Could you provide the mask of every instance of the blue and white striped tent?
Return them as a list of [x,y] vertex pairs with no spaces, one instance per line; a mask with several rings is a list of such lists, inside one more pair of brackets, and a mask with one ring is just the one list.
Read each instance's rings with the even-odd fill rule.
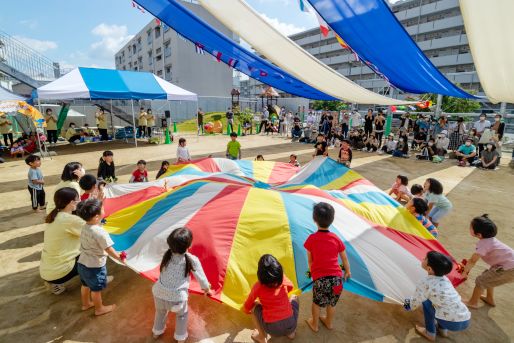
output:
[[38,88],[34,96],[39,99],[53,100],[89,99],[100,100],[154,100],[197,101],[197,95],[181,88],[166,81],[149,72],[126,71],[107,69],[87,68],[79,67],[58,79],[41,87]]

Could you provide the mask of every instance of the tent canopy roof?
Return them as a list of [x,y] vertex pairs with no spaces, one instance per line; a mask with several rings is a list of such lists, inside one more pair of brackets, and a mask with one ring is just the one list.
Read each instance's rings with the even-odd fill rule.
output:
[[0,101],[23,101],[27,100],[26,98],[15,94],[6,89],[2,87],[0,87]]
[[86,68],[80,67],[73,70],[69,73],[54,81],[37,89],[36,96],[40,99],[95,99],[140,100],[172,100],[197,101],[197,95],[181,88],[166,81],[149,72],[124,71],[108,69]]

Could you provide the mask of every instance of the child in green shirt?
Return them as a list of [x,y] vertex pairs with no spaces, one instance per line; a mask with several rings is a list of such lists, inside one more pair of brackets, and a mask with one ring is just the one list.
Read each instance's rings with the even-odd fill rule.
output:
[[235,160],[241,159],[241,145],[237,140],[237,134],[233,132],[230,135],[231,140],[227,145],[226,156],[228,159]]

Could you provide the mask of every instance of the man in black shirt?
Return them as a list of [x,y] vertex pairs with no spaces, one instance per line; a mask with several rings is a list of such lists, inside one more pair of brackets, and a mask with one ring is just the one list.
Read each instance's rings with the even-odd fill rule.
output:
[[314,146],[315,150],[313,156],[313,157],[320,156],[328,156],[328,145],[326,141],[325,142],[325,138],[324,134],[320,133],[319,133],[317,137],[317,140]]

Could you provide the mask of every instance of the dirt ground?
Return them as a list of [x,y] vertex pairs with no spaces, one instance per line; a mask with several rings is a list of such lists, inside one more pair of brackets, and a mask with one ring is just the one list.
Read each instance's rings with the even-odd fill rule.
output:
[[[108,270],[115,278],[104,293],[105,303],[115,303],[119,306],[114,313],[96,319],[91,311],[80,312],[80,286],[77,278],[67,285],[67,292],[58,296],[50,294],[39,277],[38,269],[43,240],[43,215],[32,213],[26,185],[27,168],[22,160],[0,164],[0,219],[2,223],[0,230],[0,342],[154,342],[151,333],[154,312],[150,281],[140,277],[130,270],[108,262]],[[437,164],[409,159],[398,159],[355,151],[353,168],[383,189],[389,188],[398,173],[405,174],[411,179],[422,181],[427,175],[436,176],[444,183],[454,207],[453,213],[442,221],[440,232],[442,242],[456,259],[468,258],[474,250],[475,240],[468,234],[469,221],[474,216],[488,212],[499,226],[498,238],[514,247],[514,214],[512,202],[514,191],[513,172],[504,164],[499,171],[483,171],[456,167],[452,160]],[[422,321],[422,312],[407,313],[399,306],[374,302],[345,292],[337,308],[336,329],[330,332],[322,328],[318,334],[312,334],[303,321],[309,316],[311,293],[300,296],[301,310],[296,342],[424,342],[414,333],[413,324]],[[88,171],[95,171],[102,150],[113,150],[120,181],[126,183],[137,159],[147,159],[151,176],[156,173],[161,161],[175,157],[176,145],[151,146],[144,144],[136,149],[123,142],[56,147],[59,156],[43,161],[47,195],[51,196],[64,164],[74,160],[82,162]],[[250,342],[251,320],[249,316],[200,296],[190,296],[189,342]],[[497,308],[483,307],[472,312],[472,325],[467,331],[451,335],[449,339],[437,339],[441,342],[512,342],[514,338],[514,284],[497,289]],[[300,163],[310,160],[310,146],[297,143],[293,144],[283,139],[258,136],[241,137],[243,156],[252,159],[258,154],[263,154],[266,159],[287,161],[290,152],[298,152]],[[189,148],[195,158],[209,155],[224,156],[226,137],[201,137],[189,136]],[[465,299],[470,296],[474,279],[486,266],[480,262],[472,272],[471,279],[457,289]],[[170,315],[167,332],[158,342],[172,342],[173,319]],[[272,339],[273,342],[288,342],[288,339]]]

